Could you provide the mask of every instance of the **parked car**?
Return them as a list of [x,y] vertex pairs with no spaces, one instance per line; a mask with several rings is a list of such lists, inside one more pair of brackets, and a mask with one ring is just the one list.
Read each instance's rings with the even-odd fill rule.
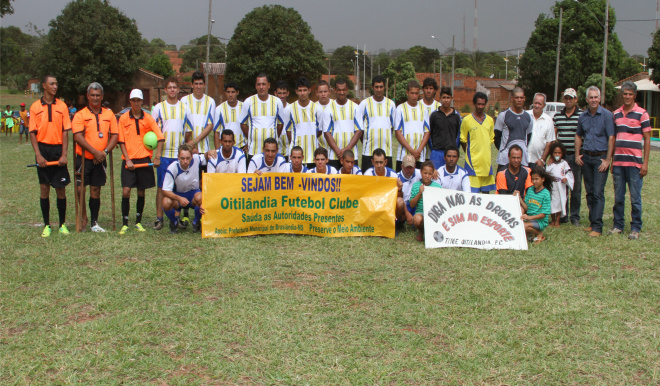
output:
[[564,109],[565,105],[564,103],[560,102],[547,102],[544,111],[546,113],[551,117],[552,117],[557,113]]

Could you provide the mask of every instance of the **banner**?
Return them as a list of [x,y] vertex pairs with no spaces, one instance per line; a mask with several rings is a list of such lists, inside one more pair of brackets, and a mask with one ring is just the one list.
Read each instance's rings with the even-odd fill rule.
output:
[[482,249],[505,249],[528,250],[527,242],[519,200],[518,196],[504,195],[475,194],[446,189],[426,187],[423,192],[425,248],[454,247],[468,247]]
[[202,205],[206,211],[202,221],[202,237],[229,237],[283,233],[288,234],[303,234],[327,237],[376,236],[393,238],[395,234],[394,228],[397,193],[396,178],[347,175],[337,175],[286,173],[266,173],[261,176],[254,174],[228,174],[207,173],[203,174]]

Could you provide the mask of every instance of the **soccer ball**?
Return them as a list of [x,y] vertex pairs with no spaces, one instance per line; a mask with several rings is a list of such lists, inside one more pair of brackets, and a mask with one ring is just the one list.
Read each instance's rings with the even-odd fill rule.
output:
[[157,146],[158,140],[157,136],[154,132],[150,131],[144,135],[143,139],[143,143],[146,148],[150,150],[155,150]]

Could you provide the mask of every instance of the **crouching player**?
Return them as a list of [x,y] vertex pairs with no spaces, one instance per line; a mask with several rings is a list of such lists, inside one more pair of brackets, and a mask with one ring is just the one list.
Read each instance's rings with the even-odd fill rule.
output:
[[426,161],[422,164],[421,171],[421,181],[415,182],[412,186],[410,196],[410,206],[416,208],[413,220],[414,226],[418,229],[419,233],[417,236],[417,241],[424,242],[424,218],[422,194],[427,186],[442,188],[441,185],[434,181],[433,182],[433,177],[436,170],[432,161]]
[[201,228],[201,213],[200,209],[202,202],[202,195],[199,182],[200,167],[206,164],[206,159],[204,155],[198,154],[192,154],[192,149],[188,144],[184,144],[178,147],[178,159],[169,165],[165,174],[163,185],[163,208],[170,221],[170,233],[177,233],[178,220],[175,216],[175,211],[187,208],[194,208],[195,214],[193,222],[193,232],[199,232]]

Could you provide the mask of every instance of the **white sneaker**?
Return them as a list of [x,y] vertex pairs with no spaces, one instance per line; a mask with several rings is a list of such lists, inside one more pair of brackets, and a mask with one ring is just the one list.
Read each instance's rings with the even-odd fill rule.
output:
[[94,225],[90,227],[91,231],[94,232],[98,232],[103,233],[101,232],[106,232],[103,228],[98,225],[98,223],[95,223]]

